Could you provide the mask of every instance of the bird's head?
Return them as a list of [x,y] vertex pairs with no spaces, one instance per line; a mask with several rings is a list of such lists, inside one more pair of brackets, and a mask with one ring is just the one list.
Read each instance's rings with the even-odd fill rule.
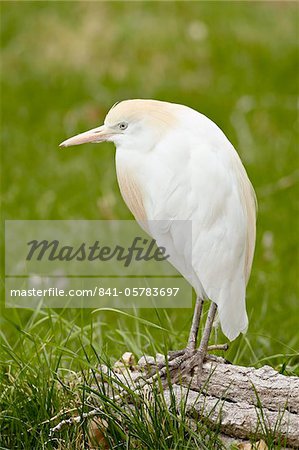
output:
[[59,145],[64,147],[88,143],[98,143],[106,141],[114,142],[117,147],[122,147],[134,149],[142,149],[145,151],[149,151],[161,137],[165,133],[175,125],[176,119],[174,108],[176,105],[170,103],[153,100],[141,100],[127,100],[116,104],[111,108],[106,117],[102,126],[98,127],[77,135],[66,140]]

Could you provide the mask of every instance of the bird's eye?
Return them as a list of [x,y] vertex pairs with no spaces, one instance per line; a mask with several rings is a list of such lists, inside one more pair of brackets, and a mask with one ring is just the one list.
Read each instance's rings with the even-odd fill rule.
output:
[[118,126],[120,130],[124,130],[128,127],[128,123],[126,122],[120,122]]

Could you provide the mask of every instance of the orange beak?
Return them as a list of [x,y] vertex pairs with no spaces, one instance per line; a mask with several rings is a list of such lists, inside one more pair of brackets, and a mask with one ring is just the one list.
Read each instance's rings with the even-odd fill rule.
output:
[[97,143],[105,141],[111,136],[116,133],[114,132],[116,131],[110,130],[104,125],[99,127],[98,127],[82,133],[72,137],[62,142],[59,146],[61,147],[65,147],[87,143]]

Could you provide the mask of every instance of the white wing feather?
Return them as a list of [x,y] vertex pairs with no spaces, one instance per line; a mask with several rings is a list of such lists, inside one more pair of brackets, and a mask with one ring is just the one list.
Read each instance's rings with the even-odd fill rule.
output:
[[[238,155],[223,133],[214,123],[204,116],[188,108],[184,108],[178,115],[180,119],[180,126],[170,133],[164,136],[155,149],[146,155],[134,151],[134,158],[124,152],[117,152],[117,166],[129,168],[131,174],[136,173],[144,194],[143,204],[148,220],[163,220],[163,228],[152,233],[159,243],[171,250],[173,264],[194,287],[198,295],[209,298],[217,304],[221,326],[225,335],[232,340],[247,329],[248,321],[245,302],[246,285],[250,272],[254,250],[255,238],[255,220],[256,216],[254,192]],[[190,262],[190,250],[179,228],[178,220],[192,220],[192,259]]]

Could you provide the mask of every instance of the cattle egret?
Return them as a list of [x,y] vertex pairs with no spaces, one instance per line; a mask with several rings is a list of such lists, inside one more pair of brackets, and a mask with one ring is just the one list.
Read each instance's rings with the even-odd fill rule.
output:
[[[197,363],[200,369],[208,350],[208,342],[217,309],[222,331],[230,341],[247,330],[248,322],[245,300],[246,287],[250,274],[254,252],[256,231],[256,200],[253,188],[236,150],[216,124],[202,114],[186,106],[161,101],[136,99],[123,101],[113,106],[108,113],[103,125],[68,139],[59,145],[64,147],[86,143],[97,143],[111,140],[116,146],[116,170],[121,193],[128,207],[138,222],[144,225],[148,221],[163,221],[164,242],[168,243],[167,252],[176,254],[173,264],[194,287],[197,297],[187,348],[176,353],[177,366],[194,367]],[[192,261],[186,261],[185,240],[175,224],[183,220],[192,221]],[[211,303],[200,344],[196,351],[196,344],[203,303],[207,298]]]

